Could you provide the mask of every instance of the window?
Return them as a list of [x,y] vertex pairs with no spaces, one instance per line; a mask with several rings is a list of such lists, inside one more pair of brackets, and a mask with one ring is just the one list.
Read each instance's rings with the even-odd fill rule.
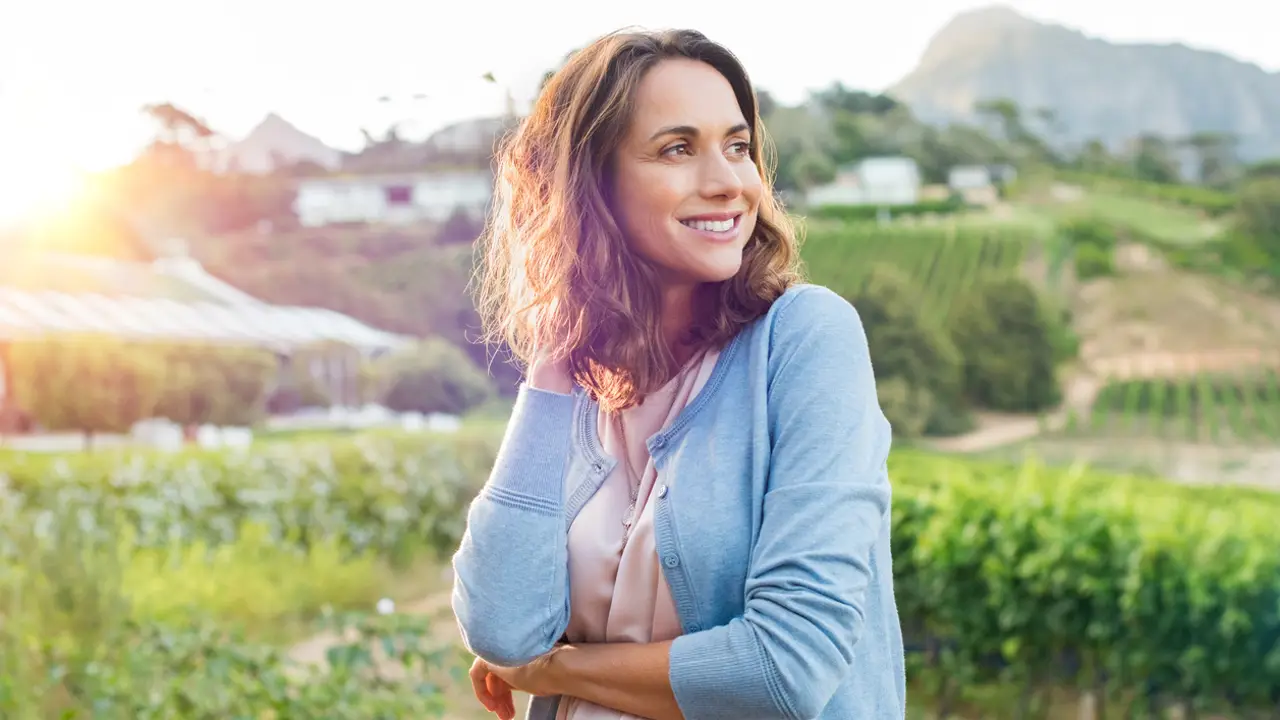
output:
[[384,188],[387,205],[409,205],[413,204],[413,186],[388,186]]

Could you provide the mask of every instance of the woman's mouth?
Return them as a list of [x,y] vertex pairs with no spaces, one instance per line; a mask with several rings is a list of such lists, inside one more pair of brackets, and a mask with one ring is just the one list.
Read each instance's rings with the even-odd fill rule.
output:
[[695,218],[680,220],[681,224],[708,238],[722,241],[734,238],[741,224],[741,213],[731,217],[713,218]]

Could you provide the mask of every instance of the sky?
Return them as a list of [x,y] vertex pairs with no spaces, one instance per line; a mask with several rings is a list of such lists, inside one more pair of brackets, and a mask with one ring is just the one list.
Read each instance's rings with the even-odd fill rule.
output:
[[[573,0],[488,0],[460,2],[433,0],[222,0],[216,3],[181,0],[55,0],[0,2],[0,198],[64,183],[79,169],[97,169],[128,160],[151,132],[138,110],[144,103],[170,101],[206,120],[213,128],[235,139],[273,111],[337,148],[359,149],[362,126],[377,133],[398,120],[411,135],[422,135],[455,120],[501,112],[508,89],[522,109],[529,100],[543,71],[595,36],[625,26],[698,28],[739,55],[757,85],[784,102],[799,102],[810,91],[837,81],[865,90],[883,90],[911,70],[931,37],[957,13],[990,4],[965,0],[903,0],[868,4],[839,0],[646,0],[640,4]],[[1182,42],[1280,71],[1280,44],[1274,40],[1280,10],[1267,10],[1264,0],[1186,0],[1176,3],[1139,0],[1011,0],[1005,4],[1037,20],[1060,23],[1115,42]],[[486,71],[495,74],[497,85],[481,80]]]

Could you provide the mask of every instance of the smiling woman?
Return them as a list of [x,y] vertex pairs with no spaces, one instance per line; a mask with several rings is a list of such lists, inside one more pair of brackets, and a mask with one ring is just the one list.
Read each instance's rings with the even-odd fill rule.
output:
[[795,233],[771,191],[756,95],[738,58],[697,31],[610,34],[576,54],[546,85],[532,113],[504,147],[485,252],[480,306],[489,331],[530,364],[490,478],[469,511],[467,529],[455,559],[453,606],[466,644],[477,656],[470,675],[478,700],[505,720],[514,716],[511,688],[533,693],[529,716],[541,720],[903,718],[905,710],[903,646],[892,586],[887,461],[891,432],[878,404],[865,334],[854,307],[826,288],[800,284]]

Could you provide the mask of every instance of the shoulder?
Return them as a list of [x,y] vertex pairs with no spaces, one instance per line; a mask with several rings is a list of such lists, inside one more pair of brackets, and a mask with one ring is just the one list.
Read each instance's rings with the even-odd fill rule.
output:
[[845,346],[848,341],[865,345],[865,334],[860,316],[850,302],[825,286],[809,284],[798,284],[788,289],[773,305],[767,315],[767,322],[770,344],[774,346],[802,342],[825,347],[834,345]]

